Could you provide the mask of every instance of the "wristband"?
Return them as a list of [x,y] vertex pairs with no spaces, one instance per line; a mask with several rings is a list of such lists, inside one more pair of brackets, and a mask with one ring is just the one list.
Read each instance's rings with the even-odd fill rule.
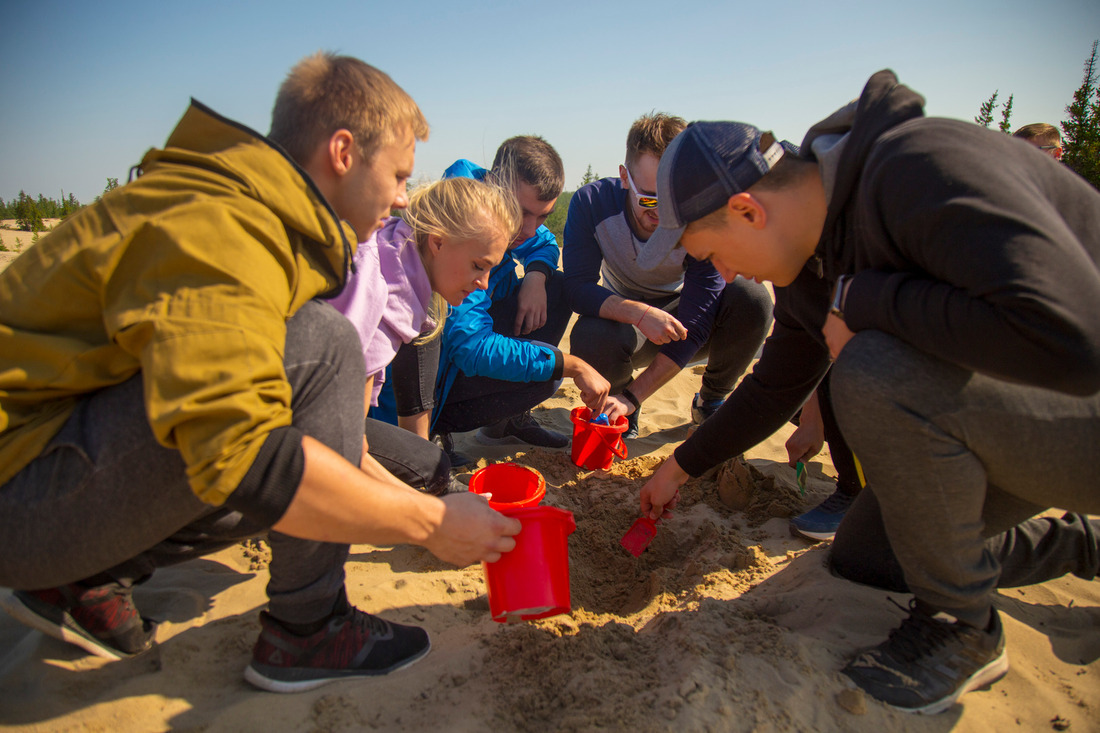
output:
[[639,319],[635,324],[637,328],[648,313],[652,306],[647,306],[646,310],[642,312],[644,313],[639,317]]
[[640,409],[641,403],[639,399],[631,392],[629,388],[626,388],[621,391],[620,395],[632,403],[636,410]]

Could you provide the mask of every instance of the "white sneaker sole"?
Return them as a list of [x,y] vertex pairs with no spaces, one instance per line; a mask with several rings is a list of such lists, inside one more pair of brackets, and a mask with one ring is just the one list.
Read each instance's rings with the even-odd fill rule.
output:
[[76,646],[97,657],[112,660],[120,660],[130,656],[102,644],[94,638],[80,633],[63,625],[59,625],[42,616],[22,602],[12,590],[0,597],[0,607],[16,620],[54,639]]
[[970,677],[951,695],[918,708],[905,708],[887,704],[888,706],[903,712],[930,715],[937,714],[946,710],[955,704],[965,693],[984,687],[997,681],[1007,673],[1009,665],[1007,650],[1003,650],[1000,655],[978,670]]
[[328,677],[319,677],[296,681],[285,681],[273,679],[264,675],[250,664],[244,671],[244,679],[254,686],[262,690],[278,693],[293,693],[309,691],[333,682],[351,680],[360,680],[388,675],[411,666],[428,654],[431,649],[430,638],[427,645],[420,653],[385,671],[372,673],[349,671],[339,671]]

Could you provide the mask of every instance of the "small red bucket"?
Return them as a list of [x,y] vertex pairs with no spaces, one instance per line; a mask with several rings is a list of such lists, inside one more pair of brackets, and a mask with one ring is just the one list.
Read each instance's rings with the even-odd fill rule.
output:
[[571,418],[574,425],[571,452],[573,464],[589,470],[606,469],[611,466],[615,455],[624,460],[628,454],[621,434],[628,429],[629,424],[626,417],[620,416],[613,425],[602,425],[591,423],[591,410],[586,407],[577,407],[570,412]]
[[489,501],[490,506],[498,511],[538,505],[545,496],[546,486],[544,477],[534,469],[514,463],[500,463],[487,466],[476,471],[472,476],[469,483],[470,491],[480,494],[491,494]]
[[533,506],[503,510],[502,514],[519,519],[522,525],[520,533],[515,536],[516,546],[494,563],[483,563],[486,580],[490,612],[494,622],[510,622],[539,619],[571,611],[568,547],[568,536],[577,529],[572,512],[552,507]]

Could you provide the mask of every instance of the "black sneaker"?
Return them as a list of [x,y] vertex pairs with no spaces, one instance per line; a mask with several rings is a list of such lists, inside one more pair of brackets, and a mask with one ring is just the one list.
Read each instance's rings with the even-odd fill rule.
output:
[[628,428],[623,434],[623,439],[634,439],[638,437],[639,433],[639,424],[640,408],[636,408],[631,414],[627,416],[628,424]]
[[75,583],[60,587],[34,591],[15,591],[0,599],[0,605],[15,619],[54,638],[77,646],[94,655],[109,659],[120,659],[133,656],[152,648],[155,632],[155,623],[141,617],[133,603],[131,589],[115,582],[91,588]]
[[419,627],[392,623],[361,611],[349,605],[344,613],[333,617],[322,629],[308,636],[299,636],[291,633],[265,611],[260,616],[262,630],[254,648],[252,661],[243,675],[248,682],[261,689],[279,693],[307,691],[331,682],[343,679],[385,675],[408,666],[425,656],[430,650],[430,642],[427,632]]
[[691,412],[692,422],[696,425],[700,425],[720,408],[725,400],[721,399],[703,400],[700,393],[695,393],[693,400]]
[[483,428],[475,436],[478,442],[485,445],[494,445],[508,443],[521,442],[536,446],[550,448],[563,448],[569,445],[571,440],[568,436],[542,427],[534,418],[529,410],[519,415]]
[[473,459],[455,450],[453,438],[449,433],[443,433],[432,436],[432,441],[443,450],[449,459],[452,470],[456,470],[461,469],[472,463]]
[[944,618],[945,614],[930,615],[918,608],[915,600],[910,602],[908,618],[880,645],[862,653],[846,665],[841,672],[871,696],[903,712],[936,714],[952,706],[964,693],[987,685],[1001,678],[1008,670],[1004,633],[996,610],[992,609],[990,622],[984,630]]

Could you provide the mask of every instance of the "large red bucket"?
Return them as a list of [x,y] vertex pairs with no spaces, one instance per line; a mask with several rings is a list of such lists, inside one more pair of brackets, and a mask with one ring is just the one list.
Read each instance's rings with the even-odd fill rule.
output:
[[571,451],[571,458],[576,465],[589,470],[606,469],[611,466],[614,456],[625,459],[628,454],[621,434],[628,429],[629,422],[625,416],[618,417],[614,425],[603,425],[591,423],[591,410],[586,407],[579,407],[572,410],[570,414],[574,426]]
[[476,471],[472,476],[469,483],[470,491],[480,494],[490,494],[489,505],[499,511],[522,507],[534,506],[540,503],[545,496],[546,488],[544,477],[534,469],[514,463],[500,463],[487,466]]
[[483,563],[491,615],[496,622],[509,622],[538,619],[569,612],[571,608],[568,548],[568,536],[576,530],[572,512],[552,507],[534,506],[503,510],[502,514],[519,519],[522,525],[520,533],[515,536],[516,546],[494,563]]

